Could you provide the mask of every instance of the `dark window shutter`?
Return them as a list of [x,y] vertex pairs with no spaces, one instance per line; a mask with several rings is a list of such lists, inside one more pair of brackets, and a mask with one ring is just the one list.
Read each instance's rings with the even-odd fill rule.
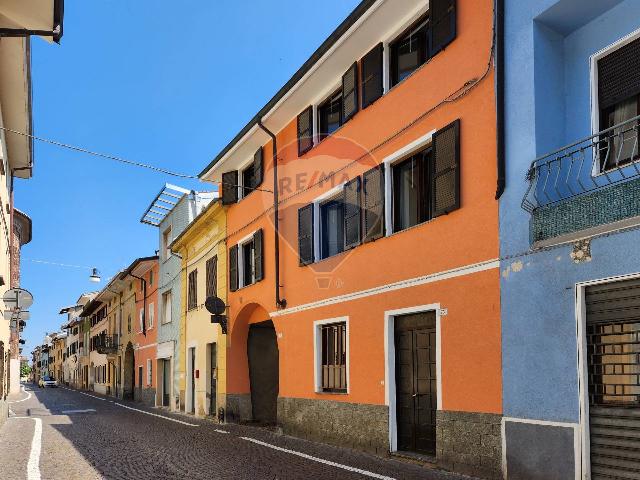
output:
[[253,170],[254,180],[253,184],[253,188],[257,187],[262,183],[263,179],[263,147],[261,147],[254,153]]
[[433,213],[434,217],[450,212],[460,207],[460,141],[459,137],[460,125],[460,119],[436,132],[433,137],[433,173],[432,196]]
[[313,263],[314,259],[314,247],[313,243],[314,239],[314,204],[309,204],[298,210],[298,232],[299,254],[299,261],[300,265],[307,265]]
[[264,278],[263,240],[263,231],[264,230],[260,229],[255,232],[253,236],[254,248],[254,271],[255,281],[258,282]]
[[632,96],[640,93],[640,38],[623,46],[606,56],[598,60],[598,86],[599,108],[604,109],[612,106]]
[[364,56],[361,61],[362,74],[362,110],[373,103],[383,95],[383,44],[380,43]]
[[344,123],[356,114],[358,110],[358,65],[356,61],[345,73],[342,78],[342,122]]
[[430,0],[429,12],[431,25],[430,30],[430,57],[435,55],[453,41],[456,35],[456,4],[455,0]]
[[364,242],[372,241],[382,237],[385,230],[384,211],[385,205],[385,187],[384,164],[380,164],[364,173],[363,178],[363,194],[364,216]]
[[235,203],[238,201],[238,171],[231,171],[222,174],[222,204],[227,205]]
[[361,243],[361,206],[360,201],[361,185],[361,181],[360,177],[356,177],[345,184],[343,192],[344,218],[345,249],[356,247]]
[[238,245],[235,245],[229,248],[229,287],[230,291],[236,291],[238,288]]
[[217,296],[217,255],[207,260],[206,265],[206,298]]
[[298,152],[298,156],[301,156],[313,147],[313,108],[310,106],[297,116],[297,122]]

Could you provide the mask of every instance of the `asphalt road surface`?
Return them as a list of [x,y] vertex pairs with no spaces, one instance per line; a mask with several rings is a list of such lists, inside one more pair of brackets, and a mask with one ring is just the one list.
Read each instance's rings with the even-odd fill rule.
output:
[[64,388],[42,389],[26,384],[23,392],[10,397],[10,417],[0,429],[0,478],[33,480],[46,479],[82,480],[103,479],[274,479],[409,480],[413,479],[454,480],[468,478],[446,473],[405,461],[380,457],[276,434],[263,429],[238,425],[220,425],[186,415],[172,414],[160,409],[146,408],[132,402],[115,401],[111,398]]

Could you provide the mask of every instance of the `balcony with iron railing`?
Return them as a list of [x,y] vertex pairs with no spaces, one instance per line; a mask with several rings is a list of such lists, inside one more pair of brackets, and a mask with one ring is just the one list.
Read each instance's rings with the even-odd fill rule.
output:
[[119,345],[118,339],[119,341],[118,335],[101,335],[96,337],[94,345],[98,353],[103,354],[113,354],[117,353]]
[[526,179],[529,184],[522,202],[522,208],[531,214],[530,231],[531,243],[535,246],[558,243],[590,235],[627,227],[640,222],[640,159],[639,150],[640,116],[636,116],[574,143],[535,159],[527,172]]

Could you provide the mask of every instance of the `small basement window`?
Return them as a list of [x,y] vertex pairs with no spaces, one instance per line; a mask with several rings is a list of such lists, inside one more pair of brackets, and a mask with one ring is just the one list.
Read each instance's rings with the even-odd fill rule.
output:
[[319,140],[322,140],[337,130],[343,124],[342,113],[342,91],[338,90],[328,98],[325,102],[318,106],[318,132]]
[[341,196],[339,196],[319,204],[320,222],[320,258],[323,259],[336,255],[344,251],[344,207]]
[[321,359],[321,391],[328,392],[347,393],[347,370],[346,366],[347,358],[347,332],[346,322],[341,322],[337,323],[320,325]]
[[393,214],[393,231],[395,232],[403,230],[427,221],[431,219],[431,191],[430,187],[431,167],[431,149],[430,148],[414,155],[392,166]]

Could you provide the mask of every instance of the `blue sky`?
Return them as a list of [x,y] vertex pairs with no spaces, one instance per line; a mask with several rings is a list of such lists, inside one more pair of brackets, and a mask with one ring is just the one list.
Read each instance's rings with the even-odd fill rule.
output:
[[[35,135],[191,174],[197,174],[289,78],[357,4],[359,0],[251,0],[237,1],[101,0],[97,1],[65,0],[65,30],[61,45],[52,45],[34,37],[32,45],[33,107]],[[15,205],[33,219],[33,241],[23,248],[21,286],[33,292],[35,300],[24,336],[27,342],[22,353],[29,354],[47,332],[56,331],[65,318],[57,314],[61,307],[73,304],[82,292],[97,288],[88,281],[90,270],[33,263],[33,259],[99,268],[104,281],[135,258],[153,254],[158,247],[157,229],[138,223],[142,213],[166,181],[197,190],[211,188],[196,181],[185,181],[36,142],[34,177],[28,181],[16,180]]]

